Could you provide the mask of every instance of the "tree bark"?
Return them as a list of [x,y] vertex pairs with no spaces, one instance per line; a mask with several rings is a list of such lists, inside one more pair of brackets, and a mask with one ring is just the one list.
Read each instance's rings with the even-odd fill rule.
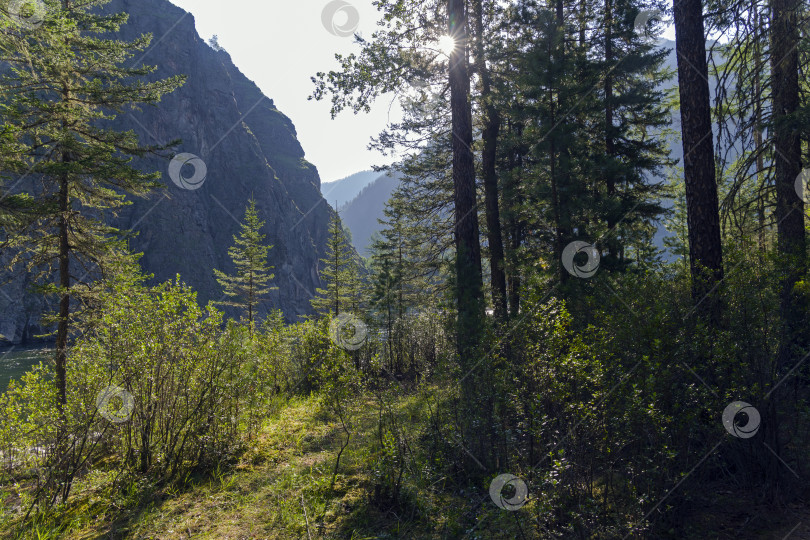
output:
[[802,311],[797,298],[793,292],[794,286],[804,273],[806,243],[804,225],[804,203],[796,192],[794,183],[801,171],[801,140],[795,114],[799,106],[798,35],[798,24],[799,0],[771,0],[771,67],[773,110],[774,155],[776,198],[777,241],[779,254],[784,257],[782,265],[780,309],[785,327],[778,357],[780,369],[790,359],[792,346],[799,337],[800,324]]
[[674,5],[674,16],[676,31],[676,48],[678,59],[678,77],[679,83],[688,232],[693,299],[699,306],[699,312],[710,315],[715,322],[719,317],[719,297],[716,288],[723,278],[721,239],[710,111],[708,75],[702,7],[701,0],[675,0]]
[[[807,340],[803,331],[804,315],[806,308],[799,295],[794,292],[795,284],[801,279],[806,267],[806,243],[804,225],[804,202],[795,191],[795,181],[801,170],[801,137],[795,114],[799,106],[799,76],[798,59],[799,31],[798,26],[799,0],[771,0],[771,60],[772,114],[774,142],[774,159],[776,196],[777,246],[780,257],[780,317],[782,325],[776,362],[775,377],[781,379],[799,354],[803,353]],[[778,497],[781,469],[777,457],[781,453],[779,405],[780,395],[787,389],[783,387],[770,397],[763,436],[777,456],[767,455],[766,475],[771,498]]]
[[[67,403],[66,394],[66,362],[70,307],[70,282],[69,259],[70,252],[69,239],[69,214],[70,210],[69,195],[69,181],[67,177],[63,177],[60,182],[59,204],[60,208],[59,231],[59,278],[61,293],[59,308],[59,317],[57,326],[55,375],[58,397],[58,406],[61,415]],[[68,158],[64,156],[62,162],[67,162]]]
[[454,185],[456,268],[456,295],[458,314],[458,351],[462,359],[468,359],[478,345],[480,330],[483,288],[478,223],[476,205],[474,158],[471,148],[472,142],[471,112],[469,99],[470,81],[467,63],[467,20],[464,0],[448,0],[449,32],[456,44],[450,56],[449,79],[451,94],[452,133],[451,137],[452,158],[452,174]]
[[[761,82],[760,75],[762,71],[762,66],[760,40],[757,35],[755,38],[754,53],[754,82],[755,118],[756,126],[754,132],[754,141],[757,152],[756,164],[757,170],[757,179],[761,186],[765,170],[764,157],[761,150],[763,142],[763,137],[762,126],[763,122],[762,99]],[[757,239],[759,252],[764,253],[766,248],[765,219],[765,193],[759,193],[758,197],[757,206],[759,226]],[[762,16],[758,13],[756,5],[754,5],[754,20],[758,27],[765,28]]]
[[[522,169],[523,165],[522,149],[518,145],[509,155],[509,172],[508,179],[504,184],[504,203],[507,217],[506,222],[506,229],[508,238],[509,254],[509,263],[507,267],[507,275],[509,306],[509,314],[511,318],[517,317],[520,311],[520,292],[521,284],[519,254],[523,241],[523,225],[520,215],[518,200],[519,181],[516,177]],[[518,140],[522,140],[523,127],[519,124],[508,126],[509,131],[516,135]]]
[[473,13],[476,31],[475,48],[476,69],[481,81],[481,90],[480,99],[483,105],[484,116],[482,134],[483,145],[482,156],[482,172],[484,188],[486,217],[489,252],[492,296],[495,319],[501,325],[505,323],[507,318],[507,299],[503,241],[499,203],[498,181],[496,167],[497,148],[501,122],[500,116],[493,102],[491,75],[487,66],[484,45],[483,0],[473,0]]
[[[549,170],[555,232],[555,250],[554,257],[555,261],[561,261],[566,239],[570,238],[572,230],[570,217],[564,214],[568,206],[568,194],[569,178],[568,163],[564,160],[567,150],[563,148],[557,149],[557,141],[553,133],[549,138]],[[562,0],[554,1],[557,26],[556,40],[549,45],[553,48],[549,52],[553,62],[559,65],[563,65],[565,58],[565,29],[564,8]],[[548,92],[550,111],[550,125],[557,126],[558,122],[557,111],[563,111],[556,106],[561,102],[560,89],[550,85]],[[570,276],[559,263],[558,268],[558,275],[560,282],[565,283]]]
[[452,160],[452,174],[454,185],[456,262],[455,289],[458,311],[456,333],[460,369],[462,370],[460,423],[463,449],[477,462],[488,462],[492,451],[492,407],[491,390],[484,386],[488,380],[489,362],[480,357],[483,320],[483,284],[477,210],[474,159],[472,149],[472,120],[469,96],[470,86],[467,50],[468,44],[466,0],[448,0],[449,35],[454,38],[455,47],[450,56],[449,69],[449,83],[451,94],[452,132],[451,136]]
[[[613,135],[613,123],[614,119],[613,98],[613,81],[612,72],[608,72],[604,79],[605,102],[605,146],[607,155],[612,156],[615,152],[615,143]],[[612,29],[612,19],[613,15],[612,0],[605,0],[605,61],[607,66],[612,66],[613,58]],[[615,181],[611,172],[606,176],[606,185],[608,197],[611,197],[615,191]]]

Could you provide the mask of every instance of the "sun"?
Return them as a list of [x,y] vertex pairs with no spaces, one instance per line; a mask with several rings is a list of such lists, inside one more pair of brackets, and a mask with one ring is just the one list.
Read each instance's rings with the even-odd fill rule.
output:
[[444,35],[439,38],[438,43],[438,47],[441,52],[448,56],[455,50],[456,46],[455,40],[452,36],[448,35]]

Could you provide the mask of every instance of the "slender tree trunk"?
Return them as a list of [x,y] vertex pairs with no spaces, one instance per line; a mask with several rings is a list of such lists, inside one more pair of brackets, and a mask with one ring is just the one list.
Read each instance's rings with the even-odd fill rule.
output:
[[393,326],[393,316],[390,295],[386,293],[387,299],[387,321],[388,339],[386,340],[388,344],[389,353],[391,361],[396,363],[398,361],[394,359],[398,357],[398,353],[395,357],[394,341]]
[[509,314],[511,318],[517,317],[520,311],[521,293],[521,278],[518,266],[517,253],[522,244],[522,226],[518,219],[510,218],[508,225],[510,229],[510,249],[514,255],[512,264],[513,268],[509,275],[508,284],[509,306]]
[[792,346],[798,336],[799,326],[802,316],[802,310],[793,291],[794,285],[801,277],[805,269],[806,245],[804,225],[804,201],[797,195],[794,184],[801,171],[801,143],[797,120],[793,118],[799,106],[798,51],[798,22],[799,0],[772,0],[771,41],[771,60],[776,201],[777,239],[779,253],[786,258],[782,265],[783,274],[781,280],[781,311],[785,329],[778,360],[781,368],[790,359]]
[[456,334],[459,359],[464,378],[461,384],[461,425],[463,444],[480,461],[486,462],[491,451],[481,434],[481,425],[488,431],[491,423],[491,413],[488,396],[483,385],[489,366],[486,361],[479,363],[483,318],[483,287],[476,201],[474,157],[471,149],[472,139],[471,107],[469,98],[470,82],[467,60],[468,42],[466,0],[448,0],[449,35],[454,38],[455,47],[450,56],[449,83],[451,94],[452,133],[451,138],[455,212],[456,281],[455,288],[458,315]]
[[[604,83],[605,101],[605,146],[608,157],[615,155],[615,143],[613,135],[614,110],[613,107],[613,80],[612,73],[609,72],[605,77]],[[612,65],[613,59],[612,26],[613,7],[612,0],[605,0],[605,61],[608,66]],[[610,198],[615,192],[615,182],[613,176],[609,172],[606,176],[607,193]]]
[[[67,500],[70,488],[68,453],[68,436],[66,380],[67,346],[69,326],[70,306],[70,272],[69,257],[70,253],[69,238],[69,214],[70,210],[69,191],[69,179],[65,174],[60,181],[59,205],[60,214],[58,230],[59,240],[59,283],[61,291],[59,306],[59,317],[57,327],[55,369],[55,379],[57,391],[57,402],[58,424],[56,436],[56,450],[54,454],[55,464],[53,468],[53,473],[61,485],[57,485],[51,502],[55,502],[57,496],[61,496],[63,502]],[[63,154],[62,161],[67,163],[70,159]]]
[[[799,295],[794,292],[795,285],[802,277],[806,268],[806,243],[804,225],[804,203],[795,191],[795,181],[801,170],[801,142],[799,128],[795,114],[799,106],[798,50],[799,40],[798,18],[800,5],[799,0],[771,0],[771,68],[773,109],[774,158],[776,197],[777,245],[780,256],[780,311],[782,327],[776,362],[776,377],[781,379],[803,351],[807,341],[803,322],[806,308]],[[768,424],[765,429],[764,437],[777,455],[781,453],[779,434],[779,403],[783,388],[773,394],[768,405]],[[773,498],[778,495],[781,469],[776,456],[766,456],[768,484]]]
[[[57,477],[63,484],[61,488],[62,502],[67,501],[71,487],[68,458],[68,440],[66,411],[67,403],[66,378],[67,350],[70,310],[70,260],[69,225],[71,208],[70,199],[70,178],[66,172],[60,177],[59,208],[60,212],[59,227],[59,280],[61,292],[59,307],[59,317],[57,325],[55,369],[55,376],[57,388],[59,424],[57,435],[55,458],[58,464],[54,468]],[[70,104],[72,97],[67,82],[63,82],[61,96],[63,104]],[[60,158],[63,164],[71,163],[71,155],[63,148]],[[63,0],[63,10],[71,9],[70,0]],[[68,130],[67,122],[63,121],[62,128]]]
[[397,278],[398,290],[398,303],[397,312],[398,316],[397,349],[397,364],[401,371],[402,369],[403,360],[404,352],[403,354],[402,330],[402,323],[404,316],[404,293],[403,289],[404,285],[403,281],[402,270],[404,263],[403,251],[401,239],[398,246],[398,274]]
[[[564,246],[564,240],[567,235],[563,221],[563,212],[566,206],[566,202],[563,193],[565,186],[561,186],[564,175],[564,169],[561,156],[558,163],[558,154],[555,134],[549,135],[549,167],[555,236],[555,250],[554,257],[556,261],[560,262]],[[562,64],[565,50],[564,29],[564,14],[562,1],[554,1],[557,24],[557,36],[556,43],[549,42],[549,55],[555,63]],[[557,103],[559,91],[550,84],[548,91],[549,106],[551,113],[549,121],[551,126],[556,126],[558,122],[557,115]],[[565,282],[569,276],[562,266],[558,263],[558,276],[561,282]]]
[[253,274],[251,270],[249,281],[249,296],[248,300],[249,322],[249,334],[251,338],[253,334],[254,318],[253,310],[254,306],[254,293]]
[[333,241],[335,281],[335,317],[339,315],[340,298],[339,289],[340,291],[339,282],[339,253],[338,253],[340,245],[339,232],[337,225],[336,226]]
[[[498,111],[493,101],[492,78],[486,62],[484,15],[484,0],[473,0],[472,4],[476,38],[475,43],[475,57],[478,74],[481,82],[480,99],[483,107],[482,152],[482,173],[483,177],[490,269],[490,282],[496,330],[500,335],[505,335],[508,318],[505,261],[499,202],[498,177],[496,168],[497,152],[501,121]],[[490,413],[487,430],[489,437],[489,446],[493,462],[500,461],[500,456],[505,456],[499,443],[503,438],[494,419],[495,395],[491,392],[487,392],[486,412]],[[507,359],[511,359],[512,353],[508,341],[504,339],[501,343],[502,352]]]
[[[54,494],[61,492],[62,502],[66,501],[70,490],[70,478],[68,458],[68,438],[66,372],[70,309],[70,248],[69,235],[71,206],[70,195],[70,178],[67,172],[63,172],[59,182],[59,208],[60,214],[58,227],[59,245],[58,249],[60,298],[56,340],[55,377],[57,392],[57,402],[58,422],[55,458],[57,464],[53,468],[55,476],[61,484]],[[65,82],[61,91],[62,104],[69,104],[71,100],[70,90]],[[70,154],[66,149],[62,148],[60,158],[63,165],[72,162]],[[68,130],[67,122],[62,121],[62,128]]]
[[[549,170],[555,237],[554,242],[554,256],[555,260],[560,261],[564,249],[563,242],[563,234],[561,220],[560,202],[558,180],[556,169],[556,145],[552,136],[550,143],[549,150]],[[567,281],[567,274],[560,263],[558,266],[558,276],[561,282]],[[554,122],[554,115],[550,121]]]
[[721,239],[711,121],[708,76],[702,6],[701,0],[674,0],[674,16],[676,31],[676,49],[678,57],[678,70],[687,210],[687,220],[693,300],[700,304],[699,312],[709,314],[714,322],[719,319],[719,296],[715,289],[723,277]]
[[[614,105],[613,100],[614,80],[611,71],[606,74],[604,83],[605,101],[605,145],[606,155],[609,159],[616,154],[614,134]],[[612,66],[614,61],[612,36],[613,16],[613,0],[605,0],[605,40],[604,44],[606,65]],[[612,200],[615,195],[615,178],[612,170],[606,170],[605,175],[607,199]],[[612,257],[619,256],[620,248],[616,239],[618,235],[608,235],[607,246]],[[607,215],[606,223],[608,230],[612,230],[617,220],[610,210]]]
[[[763,123],[761,82],[760,74],[762,70],[762,64],[761,43],[759,35],[755,35],[754,48],[754,72],[753,76],[755,111],[755,119],[754,140],[757,151],[756,165],[757,169],[757,179],[761,187],[762,184],[765,165],[762,151],[763,137],[762,127]],[[765,219],[765,193],[759,193],[757,202],[758,226],[757,242],[760,253],[764,253],[766,248]],[[753,18],[757,28],[765,28],[763,19],[755,3],[753,7],[754,13]]]
[[502,326],[507,320],[507,298],[503,240],[499,204],[498,181],[496,168],[497,148],[501,122],[500,116],[493,102],[491,74],[486,64],[485,48],[484,13],[483,0],[473,0],[473,13],[476,33],[475,46],[476,69],[481,81],[481,90],[480,99],[483,105],[484,114],[482,134],[483,143],[482,158],[482,168],[490,261],[491,288],[495,318]]
[[[57,328],[56,351],[56,363],[55,374],[58,397],[58,407],[61,414],[67,403],[66,394],[66,363],[70,308],[70,272],[69,257],[70,253],[69,238],[69,214],[70,210],[69,191],[69,180],[65,175],[60,182],[59,205],[60,209],[59,230],[59,280],[61,291],[59,307],[59,318]],[[67,163],[70,159],[65,156],[62,161]]]
[[449,33],[454,37],[456,46],[450,57],[450,79],[452,123],[451,145],[453,154],[452,173],[454,184],[456,264],[456,293],[459,313],[458,342],[459,352],[463,358],[468,358],[478,345],[481,319],[482,279],[478,223],[476,205],[474,160],[472,150],[472,131],[469,96],[470,82],[467,64],[467,20],[464,0],[449,0]]
[[[520,313],[520,291],[521,283],[519,258],[518,254],[521,246],[523,237],[523,228],[519,213],[518,194],[518,182],[516,176],[523,166],[522,150],[518,147],[510,154],[509,163],[509,180],[504,186],[504,200],[507,211],[507,228],[509,240],[509,264],[507,268],[507,273],[510,317],[514,318]],[[521,140],[523,130],[521,125],[510,126],[510,128],[517,136],[517,140]]]

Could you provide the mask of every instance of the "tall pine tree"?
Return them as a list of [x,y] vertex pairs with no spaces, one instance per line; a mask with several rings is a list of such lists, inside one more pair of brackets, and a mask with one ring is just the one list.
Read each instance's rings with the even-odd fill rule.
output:
[[723,264],[711,118],[704,24],[703,4],[699,0],[675,0],[674,7],[680,100],[685,182],[693,300],[701,306],[701,310],[715,319],[719,316],[719,298],[713,289],[723,280]]
[[234,236],[234,245],[228,249],[228,253],[235,267],[235,273],[230,275],[214,268],[214,275],[229,300],[217,302],[221,305],[236,307],[246,312],[251,336],[253,331],[257,308],[263,296],[276,287],[268,287],[268,283],[274,276],[270,271],[273,267],[267,263],[268,251],[273,248],[263,243],[265,236],[260,232],[265,223],[259,219],[255,204],[255,200],[252,196],[247,207],[239,236]]
[[[104,13],[99,9],[110,0],[88,0],[80,3],[45,1],[47,9],[41,24],[9,26],[15,45],[5,51],[4,60],[8,67],[2,82],[9,100],[6,104],[6,122],[16,127],[20,136],[29,146],[30,177],[38,182],[21,183],[18,188],[40,203],[36,225],[28,234],[15,237],[13,245],[32,270],[39,269],[47,278],[56,277],[45,289],[59,298],[56,339],[55,378],[60,416],[66,403],[66,362],[72,310],[71,301],[77,294],[77,275],[102,272],[126,254],[117,230],[106,224],[106,217],[128,203],[126,194],[144,196],[159,184],[160,173],[145,173],[132,166],[132,159],[161,148],[140,146],[134,132],[121,133],[106,126],[117,114],[139,103],[153,104],[183,83],[180,76],[154,82],[143,82],[143,78],[155,70],[147,66],[121,67],[148,48],[152,36],[143,36],[130,43],[110,38],[128,19],[125,13]],[[64,469],[65,475],[52,496],[67,499],[73,474]],[[64,432],[60,431],[56,458],[65,467],[67,446]]]
[[335,212],[332,217],[330,223],[325,256],[321,261],[320,280],[326,287],[316,289],[317,296],[311,300],[311,305],[319,314],[336,316],[345,312],[356,311],[359,305],[360,298],[360,287],[359,266],[356,252],[349,241],[347,233],[344,229],[339,215]]

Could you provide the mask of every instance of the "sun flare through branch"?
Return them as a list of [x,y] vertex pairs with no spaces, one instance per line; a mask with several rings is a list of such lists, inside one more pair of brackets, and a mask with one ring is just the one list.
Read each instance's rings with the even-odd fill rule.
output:
[[456,43],[454,38],[449,35],[444,35],[439,38],[438,43],[438,47],[441,52],[448,56],[452,54],[456,47]]

